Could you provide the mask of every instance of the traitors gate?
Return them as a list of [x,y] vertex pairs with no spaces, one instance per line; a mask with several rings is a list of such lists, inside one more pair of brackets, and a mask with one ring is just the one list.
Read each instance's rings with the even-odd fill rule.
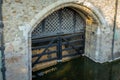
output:
[[[107,1],[101,0],[98,2],[94,0],[38,0],[31,2],[28,1],[30,0],[12,0],[14,4],[10,4],[11,0],[4,0],[0,0],[4,2],[0,4],[0,18],[1,22],[0,28],[1,26],[0,32],[2,36],[1,39],[1,53],[0,59],[1,63],[0,68],[1,68],[0,75],[3,79],[4,80],[17,80],[21,80],[21,78],[24,80],[31,80],[33,72],[38,72],[37,74],[42,71],[45,70],[61,61],[63,62],[72,58],[78,57],[79,55],[83,54],[89,58],[96,62],[102,63],[110,61],[113,61],[120,58],[120,45],[119,47],[120,39],[119,35],[120,31],[120,27],[118,19],[120,15],[117,11],[120,8],[117,6],[120,6],[118,2],[114,0],[115,1]],[[107,9],[110,7],[110,9],[112,5],[112,10]],[[114,3],[118,3],[118,5],[116,4]],[[7,10],[9,7],[9,11]],[[0,80],[2,80],[1,77]],[[13,17],[10,16],[15,16]],[[114,29],[115,31],[112,30]]]
[[85,34],[85,23],[81,16],[75,11],[73,9],[69,8],[65,7],[67,8],[59,9],[59,10],[54,12],[43,20],[37,27],[33,30],[32,35],[32,68],[36,67],[36,65],[41,65],[39,64],[44,63],[50,61],[56,60],[61,61],[63,58],[70,57],[83,54],[84,52]]

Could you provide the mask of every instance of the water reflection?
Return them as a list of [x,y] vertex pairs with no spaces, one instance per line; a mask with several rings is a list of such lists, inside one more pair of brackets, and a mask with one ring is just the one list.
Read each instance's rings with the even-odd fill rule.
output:
[[112,63],[106,63],[102,64],[96,63],[89,59],[85,57],[81,57],[76,59],[75,59],[68,62],[57,64],[59,65],[54,66],[52,66],[56,68],[56,71],[52,72],[49,73],[41,77],[39,77],[35,79],[32,80],[120,80],[120,60]]

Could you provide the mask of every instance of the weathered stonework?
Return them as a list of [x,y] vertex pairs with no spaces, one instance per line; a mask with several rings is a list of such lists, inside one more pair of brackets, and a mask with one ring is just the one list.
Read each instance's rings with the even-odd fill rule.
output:
[[[6,79],[9,80],[22,80],[31,80],[31,54],[32,56],[31,49],[31,33],[38,23],[40,23],[43,19],[56,10],[57,10],[66,6],[74,8],[86,21],[86,36],[85,51],[85,55],[97,62],[103,63],[104,62],[112,60],[111,56],[112,40],[113,30],[112,32],[115,10],[115,0],[3,0],[3,13],[4,31],[4,35],[5,51],[5,55],[6,59],[5,59],[7,71],[6,72]],[[120,56],[120,21],[119,23],[120,15],[120,11],[119,13],[120,7],[120,0],[119,2],[117,18],[117,24],[115,40],[114,57],[115,58],[119,58]],[[81,11],[85,11],[83,12],[89,16],[85,16],[85,15],[81,13]]]

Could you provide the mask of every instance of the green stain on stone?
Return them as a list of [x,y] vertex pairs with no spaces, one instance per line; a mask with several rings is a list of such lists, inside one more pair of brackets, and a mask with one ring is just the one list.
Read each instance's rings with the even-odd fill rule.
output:
[[117,30],[116,29],[114,39],[117,40],[120,38]]
[[118,38],[118,36],[115,32],[115,36],[114,39],[117,40]]

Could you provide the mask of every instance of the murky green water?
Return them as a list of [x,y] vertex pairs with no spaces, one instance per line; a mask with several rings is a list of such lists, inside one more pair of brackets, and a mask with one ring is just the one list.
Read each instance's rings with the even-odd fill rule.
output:
[[116,61],[112,63],[106,63],[102,64],[96,63],[89,59],[85,57],[79,57],[81,58],[74,59],[68,62],[58,64],[58,65],[52,67],[56,69],[56,71],[52,72],[50,72],[47,74],[41,77],[36,78],[38,79],[32,79],[35,80],[120,80],[120,60],[118,61]]

